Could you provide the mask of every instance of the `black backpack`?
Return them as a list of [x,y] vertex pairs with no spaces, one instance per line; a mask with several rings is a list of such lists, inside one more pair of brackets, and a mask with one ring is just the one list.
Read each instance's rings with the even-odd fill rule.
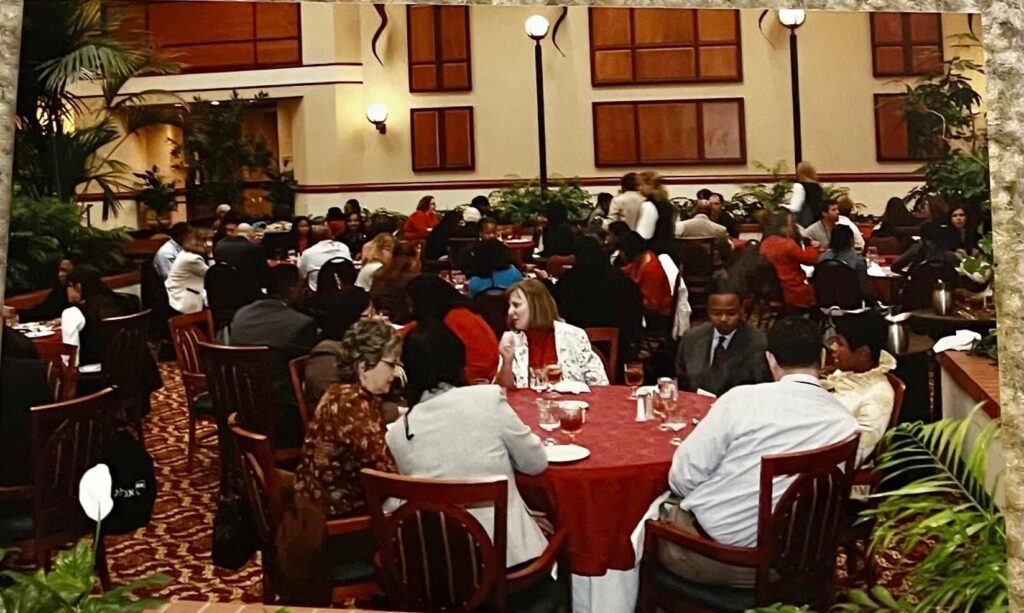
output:
[[147,525],[150,521],[157,493],[153,458],[127,428],[122,428],[113,433],[107,443],[105,462],[110,470],[112,478],[112,496],[114,503],[112,511],[102,522],[102,530],[104,534],[125,534]]

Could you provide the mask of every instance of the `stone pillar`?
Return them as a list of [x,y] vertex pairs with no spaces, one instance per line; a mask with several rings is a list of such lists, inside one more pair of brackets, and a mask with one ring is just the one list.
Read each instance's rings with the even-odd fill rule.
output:
[[22,0],[0,0],[0,304],[3,303],[5,293],[12,185],[13,150],[14,144],[14,118],[16,105],[17,85],[23,8]]
[[1010,603],[1010,611],[1024,611],[1024,486],[1024,414],[1024,288],[1024,94],[1024,10],[1019,0],[992,0],[982,14],[987,90],[987,118],[990,156],[995,267],[995,290],[999,343],[1000,398],[1005,469],[1003,475],[1006,494],[1005,516],[1007,525]]

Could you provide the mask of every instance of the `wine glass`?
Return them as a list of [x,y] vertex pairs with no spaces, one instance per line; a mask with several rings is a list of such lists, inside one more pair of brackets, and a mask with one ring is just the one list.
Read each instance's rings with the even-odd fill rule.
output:
[[531,389],[539,394],[546,390],[549,384],[547,371],[546,368],[529,368],[529,386]]
[[551,446],[556,444],[555,439],[550,435],[552,432],[560,427],[560,420],[555,410],[553,410],[549,400],[541,398],[536,401],[538,412],[538,417],[539,427],[549,433],[549,435],[544,441],[544,446]]
[[572,445],[575,443],[575,437],[582,431],[583,425],[583,408],[579,406],[568,406],[560,404],[556,404],[560,430],[566,435]]
[[637,396],[637,387],[643,383],[644,373],[643,364],[640,362],[627,362],[624,367],[625,383],[631,387],[631,392],[629,397],[635,399]]
[[682,440],[678,434],[679,431],[687,427],[687,423],[682,408],[676,401],[670,400],[664,401],[664,412],[663,429],[672,431],[676,433],[670,441],[672,445],[677,446],[681,444]]

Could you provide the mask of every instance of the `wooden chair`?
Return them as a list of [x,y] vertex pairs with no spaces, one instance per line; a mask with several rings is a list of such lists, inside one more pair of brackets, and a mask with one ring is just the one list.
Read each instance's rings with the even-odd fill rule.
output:
[[[565,549],[566,531],[557,531],[542,554],[524,568],[511,572],[506,571],[508,482],[505,478],[483,481],[464,481],[419,479],[363,469],[362,474],[374,536],[378,546],[378,576],[390,606],[400,610],[419,611],[453,610],[472,611],[484,608],[497,611],[516,610],[560,610],[561,605],[571,607],[568,585],[560,586],[549,578],[553,565]],[[469,506],[494,508],[493,540],[475,517],[465,509]],[[389,498],[404,500],[404,505],[387,515],[381,505]],[[568,565],[564,563],[558,568],[567,579]]]
[[703,313],[706,307],[708,288],[711,282],[715,268],[715,257],[716,251],[714,238],[676,238],[673,243],[676,259],[688,291],[690,304],[694,313]]
[[[199,354],[218,426],[226,432],[228,415],[238,413],[242,427],[266,436],[274,443],[278,410],[273,383],[274,363],[270,348],[263,346],[233,347],[199,342]],[[279,463],[293,461],[299,457],[301,447],[281,447],[274,445],[274,458]],[[226,450],[222,447],[220,451],[223,459]]]
[[897,255],[901,253],[900,248],[900,239],[895,236],[890,236],[873,234],[866,242],[865,246],[865,250],[872,247],[876,248],[879,255]]
[[[249,431],[239,425],[237,414],[232,414],[227,420],[240,454],[244,491],[261,543],[263,575],[263,601],[268,604],[281,603],[288,588],[284,583],[284,574],[278,560],[275,542],[289,489],[291,475],[279,469],[275,464],[273,447],[265,435]],[[367,597],[379,594],[373,564],[368,560],[334,565],[331,599],[335,604],[351,598]],[[366,515],[351,518],[330,520],[326,522],[324,536],[328,538],[369,531],[371,519]]]
[[472,300],[472,310],[482,317],[492,329],[500,340],[507,328],[508,308],[508,299],[506,290],[496,289],[488,289],[476,295]]
[[815,265],[812,279],[817,305],[823,309],[834,307],[846,310],[855,310],[863,307],[864,297],[861,293],[859,280],[856,271],[842,261],[836,260],[827,260],[819,262]]
[[289,362],[289,368],[291,384],[299,411],[303,427],[303,431],[306,431],[310,416],[310,412],[307,400],[305,386],[305,369],[310,356],[306,355],[294,359]]
[[251,276],[243,274],[235,267],[225,262],[217,262],[208,269],[204,278],[204,287],[216,330],[219,331],[230,323],[238,309],[256,300],[261,295],[259,286]]
[[[669,611],[689,611],[709,608],[718,611],[741,611],[778,602],[794,604],[808,602],[824,611],[830,599],[834,575],[837,536],[850,492],[859,433],[855,433],[839,442],[816,450],[763,456],[761,462],[757,546],[749,548],[724,545],[702,535],[687,532],[657,521],[647,521],[637,612],[654,612],[659,607]],[[747,589],[697,583],[675,575],[662,566],[658,556],[659,545],[663,540],[722,563],[755,569],[756,587]],[[784,476],[796,477],[773,508],[773,481]]]
[[593,348],[603,361],[610,384],[618,380],[618,359],[619,329],[612,327],[593,327],[584,329]]
[[54,402],[60,402],[69,400],[75,397],[77,374],[76,359],[78,350],[76,346],[60,343],[42,343],[35,346],[37,351],[46,368],[46,377]]
[[147,344],[151,311],[146,310],[130,315],[104,319],[99,323],[99,332],[102,343],[101,371],[105,384],[115,388],[114,398],[118,409],[135,429],[139,442],[145,444],[142,424],[144,416],[149,411],[149,398],[154,377],[159,378],[155,360]]
[[[870,486],[873,492],[880,482],[883,475],[872,467],[880,450],[877,445],[868,456],[863,459],[861,465],[854,474],[853,485],[866,485]],[[890,430],[896,427],[899,423],[906,390],[906,384],[894,374],[889,372],[886,377],[894,392],[893,409],[886,430]]]
[[211,342],[214,334],[214,326],[211,312],[207,309],[196,313],[176,316],[169,319],[168,324],[171,339],[183,382],[188,413],[187,467],[191,470],[195,454],[197,423],[201,421],[210,424],[216,424],[211,398],[208,393],[205,375],[200,362],[198,343],[203,342]]
[[[27,503],[31,510],[26,514],[6,513],[0,516],[0,543],[29,545],[39,568],[49,568],[52,551],[63,546],[69,541],[95,531],[95,525],[83,512],[79,503],[79,482],[86,471],[103,461],[105,445],[111,424],[108,406],[114,395],[114,390],[107,388],[88,396],[32,408],[30,414],[32,484],[21,486],[0,486],[0,502]],[[109,576],[101,537],[97,559],[97,565],[103,585],[109,588]]]

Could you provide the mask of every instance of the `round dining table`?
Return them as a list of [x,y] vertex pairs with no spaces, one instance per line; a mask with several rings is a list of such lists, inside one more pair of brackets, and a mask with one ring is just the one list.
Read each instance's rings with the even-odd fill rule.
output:
[[[636,399],[629,398],[630,388],[626,386],[593,387],[589,393],[561,396],[565,400],[582,400],[589,404],[583,429],[576,437],[576,443],[590,450],[590,456],[577,462],[561,464],[550,463],[546,471],[538,476],[519,475],[516,482],[524,488],[543,488],[554,507],[558,526],[567,529],[572,572],[577,575],[600,576],[611,570],[631,570],[635,561],[630,536],[652,502],[668,488],[668,475],[675,447],[671,443],[674,432],[658,430],[658,421],[636,422]],[[508,393],[508,401],[521,419],[543,438],[549,436],[538,425],[537,393],[530,390],[513,390]],[[687,427],[677,433],[684,439],[695,427],[693,420],[699,420],[706,416],[714,399],[696,394],[680,392],[678,401],[684,412]],[[553,437],[560,443],[567,442],[564,434],[556,430]]]

